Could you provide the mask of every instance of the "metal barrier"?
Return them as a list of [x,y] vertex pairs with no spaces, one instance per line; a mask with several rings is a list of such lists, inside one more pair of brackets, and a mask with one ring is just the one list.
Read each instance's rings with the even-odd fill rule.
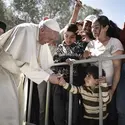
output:
[[[73,65],[85,63],[98,62],[99,68],[99,76],[103,75],[102,74],[102,61],[110,60],[119,59],[123,59],[125,58],[125,54],[123,55],[121,55],[109,57],[99,56],[94,58],[81,60],[78,60],[72,63],[74,64],[70,65],[70,84],[74,83],[73,82]],[[48,83],[47,86],[47,93],[46,106],[45,121],[45,125],[50,125],[48,124],[49,118],[49,110],[48,112],[49,108],[50,94],[50,83]],[[103,107],[102,102],[102,95],[101,95],[102,93],[100,85],[99,86],[99,108],[100,106],[99,113],[99,125],[103,125],[103,116],[102,105]],[[72,125],[72,95],[73,94],[69,93],[69,103],[68,118],[68,125]],[[54,65],[54,66],[69,65],[66,63],[57,63],[55,64]],[[31,91],[29,97],[30,98],[32,98],[32,93]],[[30,103],[29,106],[30,108],[31,102],[28,102]],[[30,90],[32,91],[32,89]],[[30,100],[32,99],[28,99]],[[32,85],[31,86],[32,88]]]
[[[30,121],[31,109],[32,95],[33,87],[33,83],[34,82],[30,81],[30,85],[29,94],[28,107],[27,120],[26,125],[32,125],[32,123],[30,123]],[[28,91],[27,90],[27,92],[28,92]],[[27,98],[28,98],[28,97],[27,96]]]
[[45,116],[45,125],[49,125],[49,109],[50,95],[50,88],[51,86],[49,82],[46,83],[48,83],[47,86],[46,101],[46,105]]

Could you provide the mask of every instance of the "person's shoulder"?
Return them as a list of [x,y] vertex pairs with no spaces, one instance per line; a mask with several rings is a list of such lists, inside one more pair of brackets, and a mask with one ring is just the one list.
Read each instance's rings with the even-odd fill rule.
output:
[[97,41],[96,40],[92,40],[86,45],[89,46],[93,46]]
[[25,29],[34,27],[38,27],[38,24],[30,23],[22,23],[18,25],[17,24],[16,28]]
[[111,42],[120,42],[121,43],[119,39],[112,37],[110,39]]
[[96,40],[92,40],[88,43],[92,44],[98,41]]
[[119,39],[112,37],[110,39],[110,44],[115,46],[116,45],[122,45],[121,41]]

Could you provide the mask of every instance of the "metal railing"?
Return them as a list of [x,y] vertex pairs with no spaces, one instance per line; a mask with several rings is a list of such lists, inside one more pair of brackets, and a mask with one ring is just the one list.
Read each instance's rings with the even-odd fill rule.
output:
[[[72,62],[74,63],[70,65],[70,84],[74,83],[73,82],[73,65],[79,64],[86,63],[98,62],[99,68],[99,76],[103,75],[102,74],[102,61],[110,60],[119,59],[123,59],[125,58],[125,54],[123,55],[121,55],[109,57],[100,56],[93,58],[81,60],[76,60],[78,61]],[[45,121],[45,125],[50,125],[48,124],[49,118],[49,109],[50,93],[50,83],[48,83],[47,86],[47,93],[46,106]],[[101,88],[99,83],[99,125],[103,125],[103,115],[102,106],[103,108],[102,99],[102,93]],[[72,125],[72,95],[69,91],[69,103],[68,118],[68,125]],[[57,63],[55,64],[54,65],[54,66],[69,65],[66,63]],[[32,98],[32,92],[30,92],[29,98]],[[31,104],[31,103],[30,101],[29,104],[29,108]],[[32,88],[32,84],[30,87]],[[31,100],[33,99],[28,99]]]

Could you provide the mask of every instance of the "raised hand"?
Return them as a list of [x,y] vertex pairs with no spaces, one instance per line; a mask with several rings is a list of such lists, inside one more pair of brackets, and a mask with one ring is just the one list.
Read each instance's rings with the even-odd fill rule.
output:
[[107,82],[106,81],[106,77],[99,77],[99,84]]
[[84,51],[83,58],[87,58],[91,57],[91,52],[87,51]]
[[75,8],[80,9],[82,8],[82,2],[80,0],[76,0],[75,4]]
[[72,59],[68,58],[67,60],[66,58],[66,63],[70,64],[68,65],[74,64],[72,63],[76,60],[74,59]]

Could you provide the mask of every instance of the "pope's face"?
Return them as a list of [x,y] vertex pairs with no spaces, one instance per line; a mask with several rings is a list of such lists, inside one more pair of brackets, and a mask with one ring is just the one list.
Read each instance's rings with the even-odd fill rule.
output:
[[1,36],[4,32],[4,31],[1,27],[0,29],[0,34]]
[[50,29],[46,27],[44,27],[40,29],[39,36],[39,42],[42,46],[43,45],[47,43],[52,44],[56,41],[57,41],[59,37],[59,33]]

